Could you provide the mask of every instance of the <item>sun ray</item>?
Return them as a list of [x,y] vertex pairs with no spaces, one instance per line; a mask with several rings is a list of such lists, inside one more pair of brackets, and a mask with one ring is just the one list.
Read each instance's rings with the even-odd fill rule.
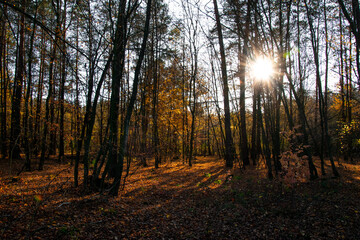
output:
[[251,63],[250,70],[250,74],[255,80],[264,81],[270,81],[274,73],[274,69],[272,60],[266,57],[258,57],[255,61]]

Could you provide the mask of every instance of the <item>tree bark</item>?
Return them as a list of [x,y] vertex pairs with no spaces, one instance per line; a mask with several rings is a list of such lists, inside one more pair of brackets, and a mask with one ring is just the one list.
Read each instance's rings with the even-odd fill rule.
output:
[[231,126],[231,120],[229,100],[229,93],[227,73],[226,64],[225,49],[223,39],[222,28],[220,20],[220,17],[217,4],[217,0],[213,0],[213,2],[215,13],[216,23],[218,36],[219,40],[221,60],[221,67],[223,87],[224,106],[225,118],[225,155],[226,167],[233,168],[234,154],[235,154],[232,135]]
[[[343,0],[338,0],[339,5],[342,11],[350,26],[350,31],[354,34],[356,41],[356,61],[358,76],[360,76],[360,16],[359,1],[357,0],[353,0],[351,1],[352,5],[352,17],[349,11],[347,9]],[[360,88],[360,78],[358,78],[358,84]]]
[[[238,2],[232,1],[232,3],[234,6],[234,11],[237,31],[238,45],[238,71],[240,83],[240,139],[239,144],[240,142],[240,149],[241,157],[244,166],[248,165],[250,164],[249,159],[249,152],[247,135],[246,122],[245,92],[246,88],[245,82],[246,80],[246,63],[248,55],[249,30],[251,18],[251,1],[248,0],[246,4],[247,8],[245,27],[244,31],[242,28],[239,14],[240,14],[241,10]],[[243,46],[241,49],[241,37],[243,35]]]
[[30,45],[28,55],[28,77],[26,93],[25,100],[25,113],[23,121],[24,131],[24,137],[25,153],[26,157],[25,164],[25,168],[27,171],[31,171],[31,158],[30,143],[33,141],[30,141],[31,137],[32,129],[29,117],[29,102],[32,94],[31,91],[33,83],[32,82],[32,77],[33,79],[32,73],[33,51],[35,34],[36,30],[36,26],[34,22],[33,24],[32,31],[30,39]]
[[[46,155],[48,148],[49,150],[48,143],[48,132],[49,124],[52,128],[53,117],[54,113],[53,114],[54,96],[54,64],[56,56],[57,50],[58,41],[60,37],[60,27],[58,19],[57,22],[55,32],[55,39],[53,40],[51,53],[50,57],[49,70],[48,94],[46,99],[45,108],[45,116],[43,130],[43,134],[41,142],[41,154],[38,168],[39,170],[43,170],[43,168],[45,160],[45,153]],[[51,133],[49,138],[53,137],[53,133]],[[52,147],[51,145],[50,148]]]
[[[20,140],[21,128],[20,124],[21,114],[20,110],[21,106],[22,94],[22,88],[24,79],[25,67],[25,46],[24,48],[25,40],[25,18],[24,14],[20,14],[20,18],[18,28],[19,26],[19,41],[17,49],[16,66],[16,71],[14,81],[13,94],[12,98],[11,121],[11,146],[9,150],[10,152],[9,154],[11,159],[19,159],[21,150],[20,147]],[[24,11],[26,6],[26,1],[24,1],[21,6]]]
[[131,117],[137,96],[140,72],[145,53],[147,41],[149,33],[150,16],[151,14],[152,0],[148,0],[147,5],[145,26],[144,29],[144,34],[138,60],[136,66],[134,76],[133,86],[129,104],[128,104],[123,126],[124,126],[120,141],[119,156],[116,167],[117,169],[115,178],[110,191],[111,195],[117,196],[120,185],[121,178],[122,174],[125,152],[128,138],[130,122]]
[[[64,157],[64,151],[65,146],[64,139],[65,130],[64,128],[65,106],[65,98],[64,100],[65,92],[66,70],[66,46],[65,42],[62,42],[61,45],[61,58],[60,56],[61,61],[60,74],[59,99],[60,109],[59,108],[60,113],[59,126],[59,154],[58,159],[61,163]],[[63,10],[61,10],[61,6],[60,5],[58,10],[61,15],[61,35],[62,39],[66,39],[66,15],[67,1],[65,0],[64,3]]]
[[4,159],[8,156],[7,131],[7,88],[8,84],[6,71],[7,67],[6,56],[6,31],[7,33],[6,26],[6,22],[7,6],[4,6],[1,13],[0,18],[0,82],[0,91],[1,95],[0,99],[0,103],[1,133],[1,150],[2,158]]

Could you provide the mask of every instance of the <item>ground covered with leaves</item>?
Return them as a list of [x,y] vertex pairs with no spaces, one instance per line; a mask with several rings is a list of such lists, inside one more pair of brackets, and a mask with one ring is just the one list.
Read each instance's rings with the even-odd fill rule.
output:
[[223,161],[213,157],[198,157],[193,167],[186,166],[180,161],[165,164],[159,168],[133,166],[127,179],[125,188],[117,198],[84,191],[82,187],[74,188],[72,176],[73,168],[68,164],[48,163],[43,171],[23,172],[17,177],[7,172],[7,165],[1,166],[0,189],[0,239],[360,239],[360,165],[342,163],[339,169],[342,178],[332,179],[330,174],[315,181],[298,182],[289,184],[278,179],[271,181],[267,180],[264,168],[249,167],[245,170],[225,170]]

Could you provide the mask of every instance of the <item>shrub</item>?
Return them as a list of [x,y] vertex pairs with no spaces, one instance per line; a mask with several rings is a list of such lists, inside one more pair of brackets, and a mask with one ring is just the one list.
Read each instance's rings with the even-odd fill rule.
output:
[[346,156],[357,154],[358,156],[360,153],[360,122],[355,120],[353,120],[349,123],[342,123],[344,122],[339,123],[338,136],[338,142],[340,149],[341,153]]

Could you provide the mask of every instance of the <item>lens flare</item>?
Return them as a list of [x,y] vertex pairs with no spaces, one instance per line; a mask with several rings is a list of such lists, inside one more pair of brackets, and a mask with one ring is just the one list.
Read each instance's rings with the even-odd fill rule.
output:
[[274,73],[273,63],[269,58],[265,57],[258,57],[251,65],[251,70],[250,72],[251,76],[257,80],[265,81],[269,81]]

